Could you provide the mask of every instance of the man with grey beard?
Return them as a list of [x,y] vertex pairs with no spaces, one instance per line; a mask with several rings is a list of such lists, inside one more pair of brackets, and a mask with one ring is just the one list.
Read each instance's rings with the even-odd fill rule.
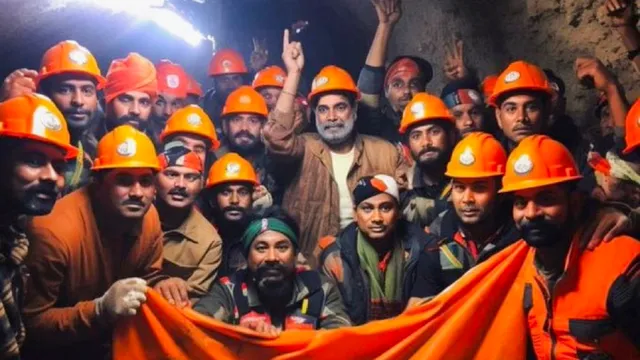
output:
[[275,163],[283,165],[275,167],[287,173],[283,178],[288,180],[283,198],[282,205],[300,225],[302,231],[299,242],[300,250],[314,268],[316,264],[315,253],[318,238],[336,233],[353,221],[353,204],[350,193],[361,177],[379,174],[393,175],[401,186],[406,185],[406,164],[394,145],[379,138],[358,134],[354,129],[360,92],[352,78],[346,71],[335,66],[327,66],[315,77],[309,97],[310,106],[315,111],[318,134],[296,134],[294,124],[294,103],[304,63],[304,57],[301,44],[297,42],[289,42],[289,33],[285,31],[282,57],[288,73],[284,86],[275,108],[270,114],[263,133],[268,153]]

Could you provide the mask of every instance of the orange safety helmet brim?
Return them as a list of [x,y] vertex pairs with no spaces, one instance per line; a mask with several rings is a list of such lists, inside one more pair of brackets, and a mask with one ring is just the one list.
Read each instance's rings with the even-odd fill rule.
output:
[[231,183],[244,182],[252,184],[254,186],[260,185],[256,172],[251,163],[236,153],[227,153],[221,157],[214,163],[209,171],[207,179],[206,188],[211,188],[222,184]]
[[330,65],[322,69],[314,79],[312,83],[312,90],[308,96],[309,103],[314,103],[314,100],[321,96],[329,93],[342,92],[354,93],[356,100],[360,100],[361,94],[350,74],[345,70],[336,66]]
[[189,105],[176,111],[168,120],[164,128],[159,137],[160,141],[164,142],[167,137],[178,134],[192,135],[204,138],[210,142],[211,146],[210,150],[216,150],[220,147],[220,142],[217,137],[215,126],[209,117],[203,109],[196,105]]
[[227,98],[221,116],[224,117],[236,114],[254,114],[267,117],[269,112],[266,102],[262,96],[254,89],[250,86],[245,85],[238,88],[231,93]]
[[404,109],[399,130],[399,134],[404,134],[412,126],[430,121],[441,120],[452,123],[455,123],[455,119],[451,114],[445,103],[438,97],[425,92],[416,94]]
[[522,61],[516,61],[508,66],[507,69],[500,74],[495,84],[492,95],[489,99],[490,106],[498,107],[498,100],[503,97],[511,93],[530,91],[537,92],[550,96],[554,95],[545,73],[538,66]]
[[106,83],[106,78],[101,75],[100,69],[95,58],[87,49],[80,45],[76,41],[68,40],[59,43],[48,49],[43,56],[39,74],[36,80],[37,85],[43,80],[56,75],[67,74],[72,74],[87,75],[95,80],[97,89],[102,89]]
[[93,164],[92,171],[115,169],[138,168],[149,168],[155,171],[161,170],[160,166],[153,142],[144,133],[129,125],[122,125],[117,127],[102,137],[98,143],[97,150],[97,154]]
[[78,155],[79,149],[70,144],[70,136],[65,118],[55,105],[48,97],[38,94],[27,94],[4,101],[0,105],[0,137],[9,137],[17,139],[36,141],[54,146],[64,151],[66,159],[74,158]]
[[536,188],[578,180],[582,178],[571,153],[560,143],[545,135],[532,135],[523,139],[510,154],[507,162],[505,174],[502,181],[503,186],[499,193],[505,193]]
[[625,140],[626,146],[623,152],[624,156],[628,154],[635,150],[640,144],[640,98],[638,101],[637,99],[628,112],[625,121]]
[[481,178],[499,176],[504,175],[507,158],[506,152],[502,146],[494,137],[489,134],[481,132],[473,132],[469,134],[456,145],[453,151],[445,173],[446,176],[452,178]]

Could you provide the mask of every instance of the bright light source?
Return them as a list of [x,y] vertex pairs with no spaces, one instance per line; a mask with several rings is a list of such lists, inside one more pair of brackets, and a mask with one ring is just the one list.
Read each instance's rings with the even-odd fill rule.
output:
[[167,8],[163,8],[165,0],[51,0],[52,7],[56,8],[63,7],[72,2],[86,4],[111,10],[114,13],[126,12],[135,16],[140,20],[152,21],[170,33],[181,38],[189,44],[195,47],[203,40],[208,38],[194,28],[194,26],[174,11]]

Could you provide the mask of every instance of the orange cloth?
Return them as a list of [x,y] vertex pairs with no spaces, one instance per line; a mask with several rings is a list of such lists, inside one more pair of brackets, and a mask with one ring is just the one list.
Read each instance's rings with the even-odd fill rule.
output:
[[155,67],[157,72],[158,89],[158,93],[162,94],[166,94],[180,98],[186,98],[190,80],[184,69],[179,65],[165,59],[160,61]]
[[121,322],[114,333],[113,359],[326,359],[329,353],[333,359],[525,359],[527,335],[522,305],[523,286],[516,279],[520,277],[529,247],[522,240],[476,267],[448,289],[428,303],[409,310],[395,318],[373,322],[359,327],[313,331],[287,331],[274,340],[245,329],[219,322],[189,310],[180,310],[170,305],[156,292],[148,291],[148,302],[142,307],[140,315]]
[[156,96],[158,90],[158,86],[156,76],[156,70],[152,62],[137,53],[131,53],[124,59],[117,59],[113,60],[110,66],[106,77],[107,81],[104,91],[106,103],[108,103],[121,94],[131,91],[138,91],[147,93],[152,97]]

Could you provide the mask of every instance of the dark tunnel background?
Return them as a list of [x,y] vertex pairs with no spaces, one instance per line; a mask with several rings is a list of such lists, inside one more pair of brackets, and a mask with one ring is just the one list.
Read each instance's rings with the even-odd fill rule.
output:
[[[62,40],[73,39],[88,48],[96,56],[104,76],[112,59],[124,57],[130,52],[137,51],[154,62],[166,58],[180,64],[202,84],[204,90],[212,85],[206,74],[212,51],[211,43],[205,40],[196,48],[153,23],[140,23],[132,14],[118,13],[73,1],[63,8],[55,8],[56,0],[0,0],[0,75],[3,79],[14,70],[23,67],[37,70],[43,53],[51,46]],[[207,0],[204,5],[191,0],[172,0],[172,4],[203,34],[210,34],[216,38],[217,48],[231,47],[241,52],[248,63],[253,47],[252,37],[266,38],[269,52],[269,64],[281,65],[282,31],[300,19],[310,23],[298,37],[304,46],[306,62],[303,86],[307,89],[314,75],[325,65],[335,64],[345,68],[356,77],[363,63],[373,34],[353,13],[338,0]]]

